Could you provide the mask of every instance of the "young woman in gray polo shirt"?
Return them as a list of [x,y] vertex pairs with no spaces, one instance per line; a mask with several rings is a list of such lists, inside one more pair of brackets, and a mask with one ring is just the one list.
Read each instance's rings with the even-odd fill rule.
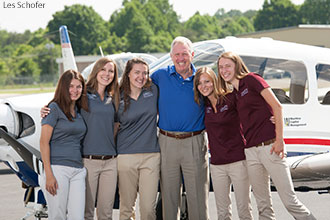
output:
[[48,206],[48,219],[84,219],[85,193],[85,183],[86,171],[83,165],[81,154],[81,143],[86,131],[86,126],[79,112],[82,110],[88,111],[86,93],[86,89],[83,77],[77,71],[69,70],[62,74],[57,86],[53,100],[48,105],[51,110],[48,116],[42,120],[42,124],[40,142],[40,148],[44,168],[44,172],[41,176],[40,184],[45,195]]
[[147,220],[155,220],[156,216],[155,211],[160,171],[160,151],[157,138],[157,102],[158,92],[157,88],[151,81],[149,77],[149,68],[146,62],[141,59],[135,58],[127,62],[123,76],[120,85],[121,99],[118,112],[118,121],[120,125],[117,136],[118,164],[118,183],[120,198],[120,220],[135,219],[135,204],[138,191],[140,198],[140,219]]
[[[97,200],[96,210],[98,219],[112,219],[112,213],[117,183],[117,164],[116,155],[117,155],[114,138],[114,123],[115,113],[119,103],[118,71],[115,62],[108,58],[104,57],[99,59],[95,64],[89,77],[86,85],[88,93],[87,94],[89,111],[82,110],[81,113],[88,129],[83,142],[82,154],[84,165],[87,170],[86,187],[85,220],[93,220],[96,200]],[[42,112],[47,113],[48,109],[43,108]]]
[[96,211],[98,219],[112,219],[112,213],[117,183],[117,155],[114,138],[114,123],[115,113],[119,103],[118,71],[115,62],[108,58],[104,57],[99,59],[95,64],[87,81],[87,92],[89,111],[82,111],[82,115],[88,128],[83,144],[83,148],[82,152],[84,165],[87,169],[86,188],[86,197],[85,220],[93,220],[94,216],[95,202],[97,201]]

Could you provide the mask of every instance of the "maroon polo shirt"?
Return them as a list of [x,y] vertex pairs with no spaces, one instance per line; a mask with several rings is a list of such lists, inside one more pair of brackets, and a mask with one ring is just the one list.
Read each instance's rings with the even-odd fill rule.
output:
[[245,158],[244,149],[244,144],[243,139],[240,128],[240,123],[235,104],[235,96],[232,94],[228,94],[221,105],[219,102],[216,106],[217,110],[216,114],[208,100],[205,104],[205,117],[204,121],[208,137],[211,156],[211,164],[217,165],[226,164],[246,159]]
[[232,92],[236,95],[237,103],[236,101],[237,109],[243,130],[243,134],[246,140],[246,148],[248,148],[272,139],[276,137],[275,130],[275,126],[270,120],[270,118],[273,114],[272,109],[261,95],[261,91],[269,87],[265,80],[260,76],[254,73],[250,73],[243,78],[239,80],[239,91],[235,90]]

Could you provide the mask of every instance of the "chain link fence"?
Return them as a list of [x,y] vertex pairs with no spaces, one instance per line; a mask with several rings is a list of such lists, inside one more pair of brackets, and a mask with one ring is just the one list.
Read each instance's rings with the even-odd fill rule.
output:
[[16,86],[30,86],[28,85],[35,86],[41,84],[46,84],[51,86],[55,86],[59,78],[59,76],[57,75],[40,75],[42,76],[35,77],[31,76],[25,77],[4,76],[0,76],[0,86],[3,88],[10,88],[11,86],[15,87]]

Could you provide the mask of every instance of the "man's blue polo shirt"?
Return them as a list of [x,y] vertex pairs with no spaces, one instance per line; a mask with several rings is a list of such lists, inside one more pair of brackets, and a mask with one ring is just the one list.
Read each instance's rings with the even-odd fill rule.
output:
[[151,76],[152,80],[159,88],[158,108],[159,114],[159,120],[158,124],[159,128],[167,131],[188,132],[203,130],[204,128],[204,105],[203,103],[199,106],[194,100],[193,81],[196,70],[193,64],[191,65],[194,75],[184,80],[176,71],[174,65],[166,68],[162,68],[154,72]]

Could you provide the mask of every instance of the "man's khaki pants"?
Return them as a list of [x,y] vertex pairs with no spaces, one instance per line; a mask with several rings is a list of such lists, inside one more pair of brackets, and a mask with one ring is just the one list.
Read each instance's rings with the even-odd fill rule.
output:
[[162,134],[159,135],[159,142],[161,150],[161,184],[163,211],[163,220],[175,220],[179,219],[180,212],[179,208],[181,195],[182,175],[184,179],[185,189],[187,194],[188,210],[188,215],[190,220],[208,220],[208,201],[209,181],[208,150],[205,142],[204,131],[201,134],[191,137],[183,139],[178,139],[166,136]]

